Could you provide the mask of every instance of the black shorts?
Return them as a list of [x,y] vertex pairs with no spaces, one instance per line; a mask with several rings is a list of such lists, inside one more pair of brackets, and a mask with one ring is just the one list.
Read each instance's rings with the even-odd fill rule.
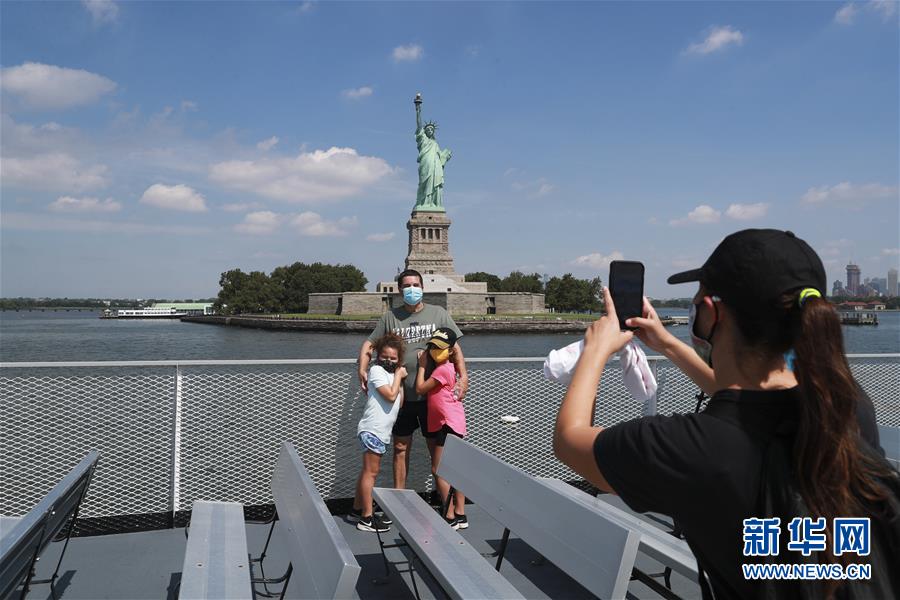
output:
[[456,432],[449,426],[445,424],[440,430],[433,432],[426,433],[426,437],[434,439],[437,446],[443,447],[446,441],[447,435],[450,434],[462,439],[464,437]]
[[421,400],[420,401],[404,402],[400,409],[396,420],[391,432],[395,436],[404,437],[411,436],[419,427],[425,437],[429,437],[427,433],[427,401]]

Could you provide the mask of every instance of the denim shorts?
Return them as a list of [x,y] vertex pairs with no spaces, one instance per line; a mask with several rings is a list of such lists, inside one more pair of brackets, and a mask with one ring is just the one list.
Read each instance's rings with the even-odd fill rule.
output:
[[369,451],[382,456],[386,450],[386,445],[382,440],[372,433],[364,430],[357,435],[360,447],[363,451]]

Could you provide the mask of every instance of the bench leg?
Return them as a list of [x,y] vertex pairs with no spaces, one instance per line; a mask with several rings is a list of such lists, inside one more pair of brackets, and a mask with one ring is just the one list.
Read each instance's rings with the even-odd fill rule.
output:
[[680,597],[675,594],[668,588],[662,585],[651,576],[637,569],[635,567],[632,571],[632,580],[638,580],[646,585],[663,598],[667,600],[680,600]]
[[251,584],[263,584],[265,591],[265,593],[258,594],[266,597],[275,597],[268,589],[267,585],[270,584],[283,583],[283,588],[279,597],[283,600],[293,569],[292,563],[289,563],[285,574],[278,578],[274,578],[272,579],[263,577],[259,578],[251,578]]
[[506,551],[509,539],[510,534],[510,530],[507,528],[505,528],[503,534],[500,548],[497,554],[498,558],[495,569],[499,572]]
[[263,549],[259,557],[255,558],[251,556],[249,558],[249,563],[259,563],[261,578],[265,591],[264,595],[267,597],[275,597],[268,589],[264,569],[264,561],[266,554],[274,529],[277,518],[277,511],[273,516],[272,523]]
[[88,487],[86,484],[81,492],[80,496],[72,514],[71,520],[68,527],[65,539],[64,545],[55,569],[52,575],[49,579],[41,580],[35,580],[31,582],[35,584],[40,583],[49,583],[53,600],[57,600],[57,596],[55,588],[55,581],[58,577],[58,573],[72,535],[80,509],[87,492]]
[[378,532],[376,526],[376,533],[383,560],[385,571],[385,577],[387,578],[389,575],[389,568],[388,563],[385,552],[385,545],[382,539],[381,540],[380,532]]

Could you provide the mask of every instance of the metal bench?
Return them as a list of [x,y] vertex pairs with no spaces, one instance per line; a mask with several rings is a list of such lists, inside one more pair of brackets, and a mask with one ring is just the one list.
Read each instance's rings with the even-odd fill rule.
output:
[[[21,598],[25,598],[31,585],[49,582],[52,596],[56,598],[55,582],[82,502],[85,497],[99,457],[97,451],[92,451],[49,492],[33,509],[10,528],[0,539],[0,598],[8,598],[18,586],[22,585]],[[45,580],[33,580],[35,564],[46,546],[57,536],[68,522],[68,527],[65,536],[65,542],[54,572],[50,578]]]
[[[478,599],[487,598],[504,599],[523,598],[522,594],[490,565],[479,552],[464,539],[458,532],[451,528],[435,510],[412,490],[400,490],[374,487],[373,496],[383,511],[391,517],[403,540],[402,545],[407,545],[432,575],[450,598],[459,599]],[[396,546],[385,545],[378,534],[384,560],[386,574],[388,574],[388,563],[383,549]],[[411,577],[417,599],[419,594],[412,571]]]
[[637,532],[615,520],[599,517],[597,511],[497,458],[454,436],[448,436],[438,471],[453,487],[462,491],[483,510],[505,527],[496,567],[500,569],[511,530],[544,557],[600,598],[621,598],[625,596],[631,577],[640,537]]
[[878,425],[881,448],[885,451],[885,455],[889,462],[896,468],[900,469],[900,428],[896,427],[891,427]]
[[250,575],[243,507],[240,503],[195,501],[192,507],[189,533],[178,598],[193,600],[198,599],[244,600],[253,598]]
[[276,516],[262,553],[254,562],[259,562],[261,571],[272,533],[277,523],[285,542],[290,563],[285,574],[276,579],[258,578],[252,582],[263,584],[283,583],[281,597],[314,598],[348,598],[354,595],[357,580],[361,570],[348,544],[341,533],[292,444],[283,441],[273,476],[271,487],[276,507]]
[[[609,502],[608,495],[593,496],[570,485],[563,481],[555,479],[540,479],[541,482],[574,501],[586,507],[598,516],[618,522],[640,534],[639,551],[693,581],[698,581],[697,561],[686,541],[675,536],[644,520],[631,511],[620,508]],[[644,577],[638,574],[638,579],[644,581]],[[668,573],[665,582],[669,584]]]

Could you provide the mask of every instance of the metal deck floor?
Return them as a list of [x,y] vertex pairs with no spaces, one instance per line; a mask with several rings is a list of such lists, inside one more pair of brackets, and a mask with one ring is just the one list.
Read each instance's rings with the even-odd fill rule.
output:
[[[71,540],[56,587],[60,597],[66,600],[114,599],[118,600],[176,598],[186,541],[184,528],[146,532],[75,538]],[[362,569],[356,592],[361,599],[415,599],[409,576],[408,549],[387,549],[390,574],[386,579],[376,534],[358,531],[344,516],[334,516],[335,520],[351,547]],[[501,572],[526,598],[591,598],[595,597],[549,562],[543,562],[532,548],[512,534]],[[475,505],[467,505],[470,527],[459,532],[482,553],[491,553],[499,548],[503,528]],[[277,530],[272,539],[265,563],[266,576],[273,577],[281,575],[288,564]],[[445,597],[433,579],[416,563],[415,572],[421,598],[441,598]],[[37,578],[49,577],[55,566],[63,544],[56,542],[47,548],[37,570]],[[255,557],[262,550],[269,525],[247,524],[248,548]],[[700,598],[699,586],[677,574],[672,574],[672,590],[682,598]],[[629,587],[629,597],[646,599],[661,597],[638,581],[632,581]],[[648,573],[662,572],[659,563],[639,554],[637,567]],[[48,584],[34,586],[28,597],[52,600]],[[399,540],[395,527],[382,536],[387,544]],[[254,576],[259,576],[259,567],[254,564]]]

